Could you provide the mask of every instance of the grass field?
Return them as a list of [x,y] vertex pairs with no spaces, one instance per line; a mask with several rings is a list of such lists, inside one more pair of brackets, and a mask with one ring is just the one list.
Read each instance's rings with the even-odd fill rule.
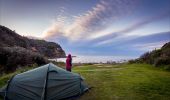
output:
[[89,86],[95,87],[88,92],[83,95],[80,99],[81,100],[170,100],[170,72],[165,71],[157,68],[152,67],[151,65],[141,64],[123,64],[121,65],[98,65],[82,66],[74,68],[74,72],[79,73],[85,78],[86,84],[87,82]]
[[[80,97],[80,100],[170,100],[170,72],[166,71],[162,69],[156,68],[150,65],[144,64],[129,64],[109,65],[104,64],[102,65],[87,65],[75,67],[73,68],[73,72],[79,73],[80,74],[85,78],[85,82],[90,86],[93,87],[92,89]],[[32,69],[32,66],[31,68],[21,69],[18,70],[14,73],[4,75],[0,77],[0,87],[2,87],[11,76],[15,74],[20,73],[27,70]]]

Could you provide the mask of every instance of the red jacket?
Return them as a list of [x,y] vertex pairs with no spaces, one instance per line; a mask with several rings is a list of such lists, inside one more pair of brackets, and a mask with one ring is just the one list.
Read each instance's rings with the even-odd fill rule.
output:
[[71,71],[72,63],[72,59],[71,55],[68,55],[67,59],[66,60],[66,69],[67,71]]

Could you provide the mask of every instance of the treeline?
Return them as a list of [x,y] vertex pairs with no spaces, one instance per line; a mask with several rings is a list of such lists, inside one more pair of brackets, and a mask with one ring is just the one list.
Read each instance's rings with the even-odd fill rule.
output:
[[154,50],[150,52],[147,52],[140,56],[140,58],[134,60],[130,60],[129,63],[145,63],[154,65],[156,67],[162,66],[166,66],[167,69],[170,69],[170,42],[166,43],[165,45],[163,45],[161,49]]

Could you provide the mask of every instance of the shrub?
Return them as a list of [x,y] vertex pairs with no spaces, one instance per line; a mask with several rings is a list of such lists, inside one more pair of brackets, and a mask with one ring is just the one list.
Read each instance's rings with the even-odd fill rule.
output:
[[166,70],[170,71],[170,63],[169,65],[165,65],[164,68]]
[[[166,65],[170,65],[170,42],[166,43],[161,49],[153,50],[154,51],[144,53],[144,54],[138,59],[144,63],[152,64],[156,66],[156,67],[164,65],[165,66]],[[167,68],[169,68],[168,66]]]
[[16,70],[17,67],[26,66],[27,66],[31,65],[35,63],[39,65],[45,64],[48,63],[47,59],[43,57],[43,56],[39,54],[26,49],[21,47],[1,47],[0,50],[0,65],[4,66],[4,67],[0,69],[3,69],[3,71],[8,72],[10,72]]
[[170,64],[170,58],[168,57],[160,57],[156,59],[154,63],[155,66],[157,67],[162,65],[166,65]]
[[142,62],[151,63],[150,54],[151,53],[148,52],[144,53],[144,54],[140,56],[140,58]]

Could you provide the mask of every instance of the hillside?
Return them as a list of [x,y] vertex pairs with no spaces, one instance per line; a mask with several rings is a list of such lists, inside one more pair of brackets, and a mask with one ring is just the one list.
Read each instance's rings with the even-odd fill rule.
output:
[[47,57],[48,58],[65,57],[65,53],[63,49],[62,49],[60,45],[53,42],[48,42],[44,40],[29,39],[29,38],[18,35],[15,31],[13,31],[6,27],[0,25],[0,75],[7,72],[12,72],[16,70],[18,68],[26,66],[31,66],[35,64],[40,65],[42,65],[48,63]]
[[29,39],[29,38],[18,35],[15,31],[13,31],[8,28],[4,26],[1,26],[0,24],[0,47],[21,47],[31,51],[39,53],[44,56],[50,58],[59,57],[63,57],[65,56],[65,52],[64,51],[59,44],[52,42],[48,42],[44,40]]
[[159,49],[154,50],[150,52],[147,52],[140,56],[141,57],[133,62],[139,62],[151,64],[157,67],[160,66],[166,66],[169,70],[170,68],[170,42],[169,42],[165,44]]

